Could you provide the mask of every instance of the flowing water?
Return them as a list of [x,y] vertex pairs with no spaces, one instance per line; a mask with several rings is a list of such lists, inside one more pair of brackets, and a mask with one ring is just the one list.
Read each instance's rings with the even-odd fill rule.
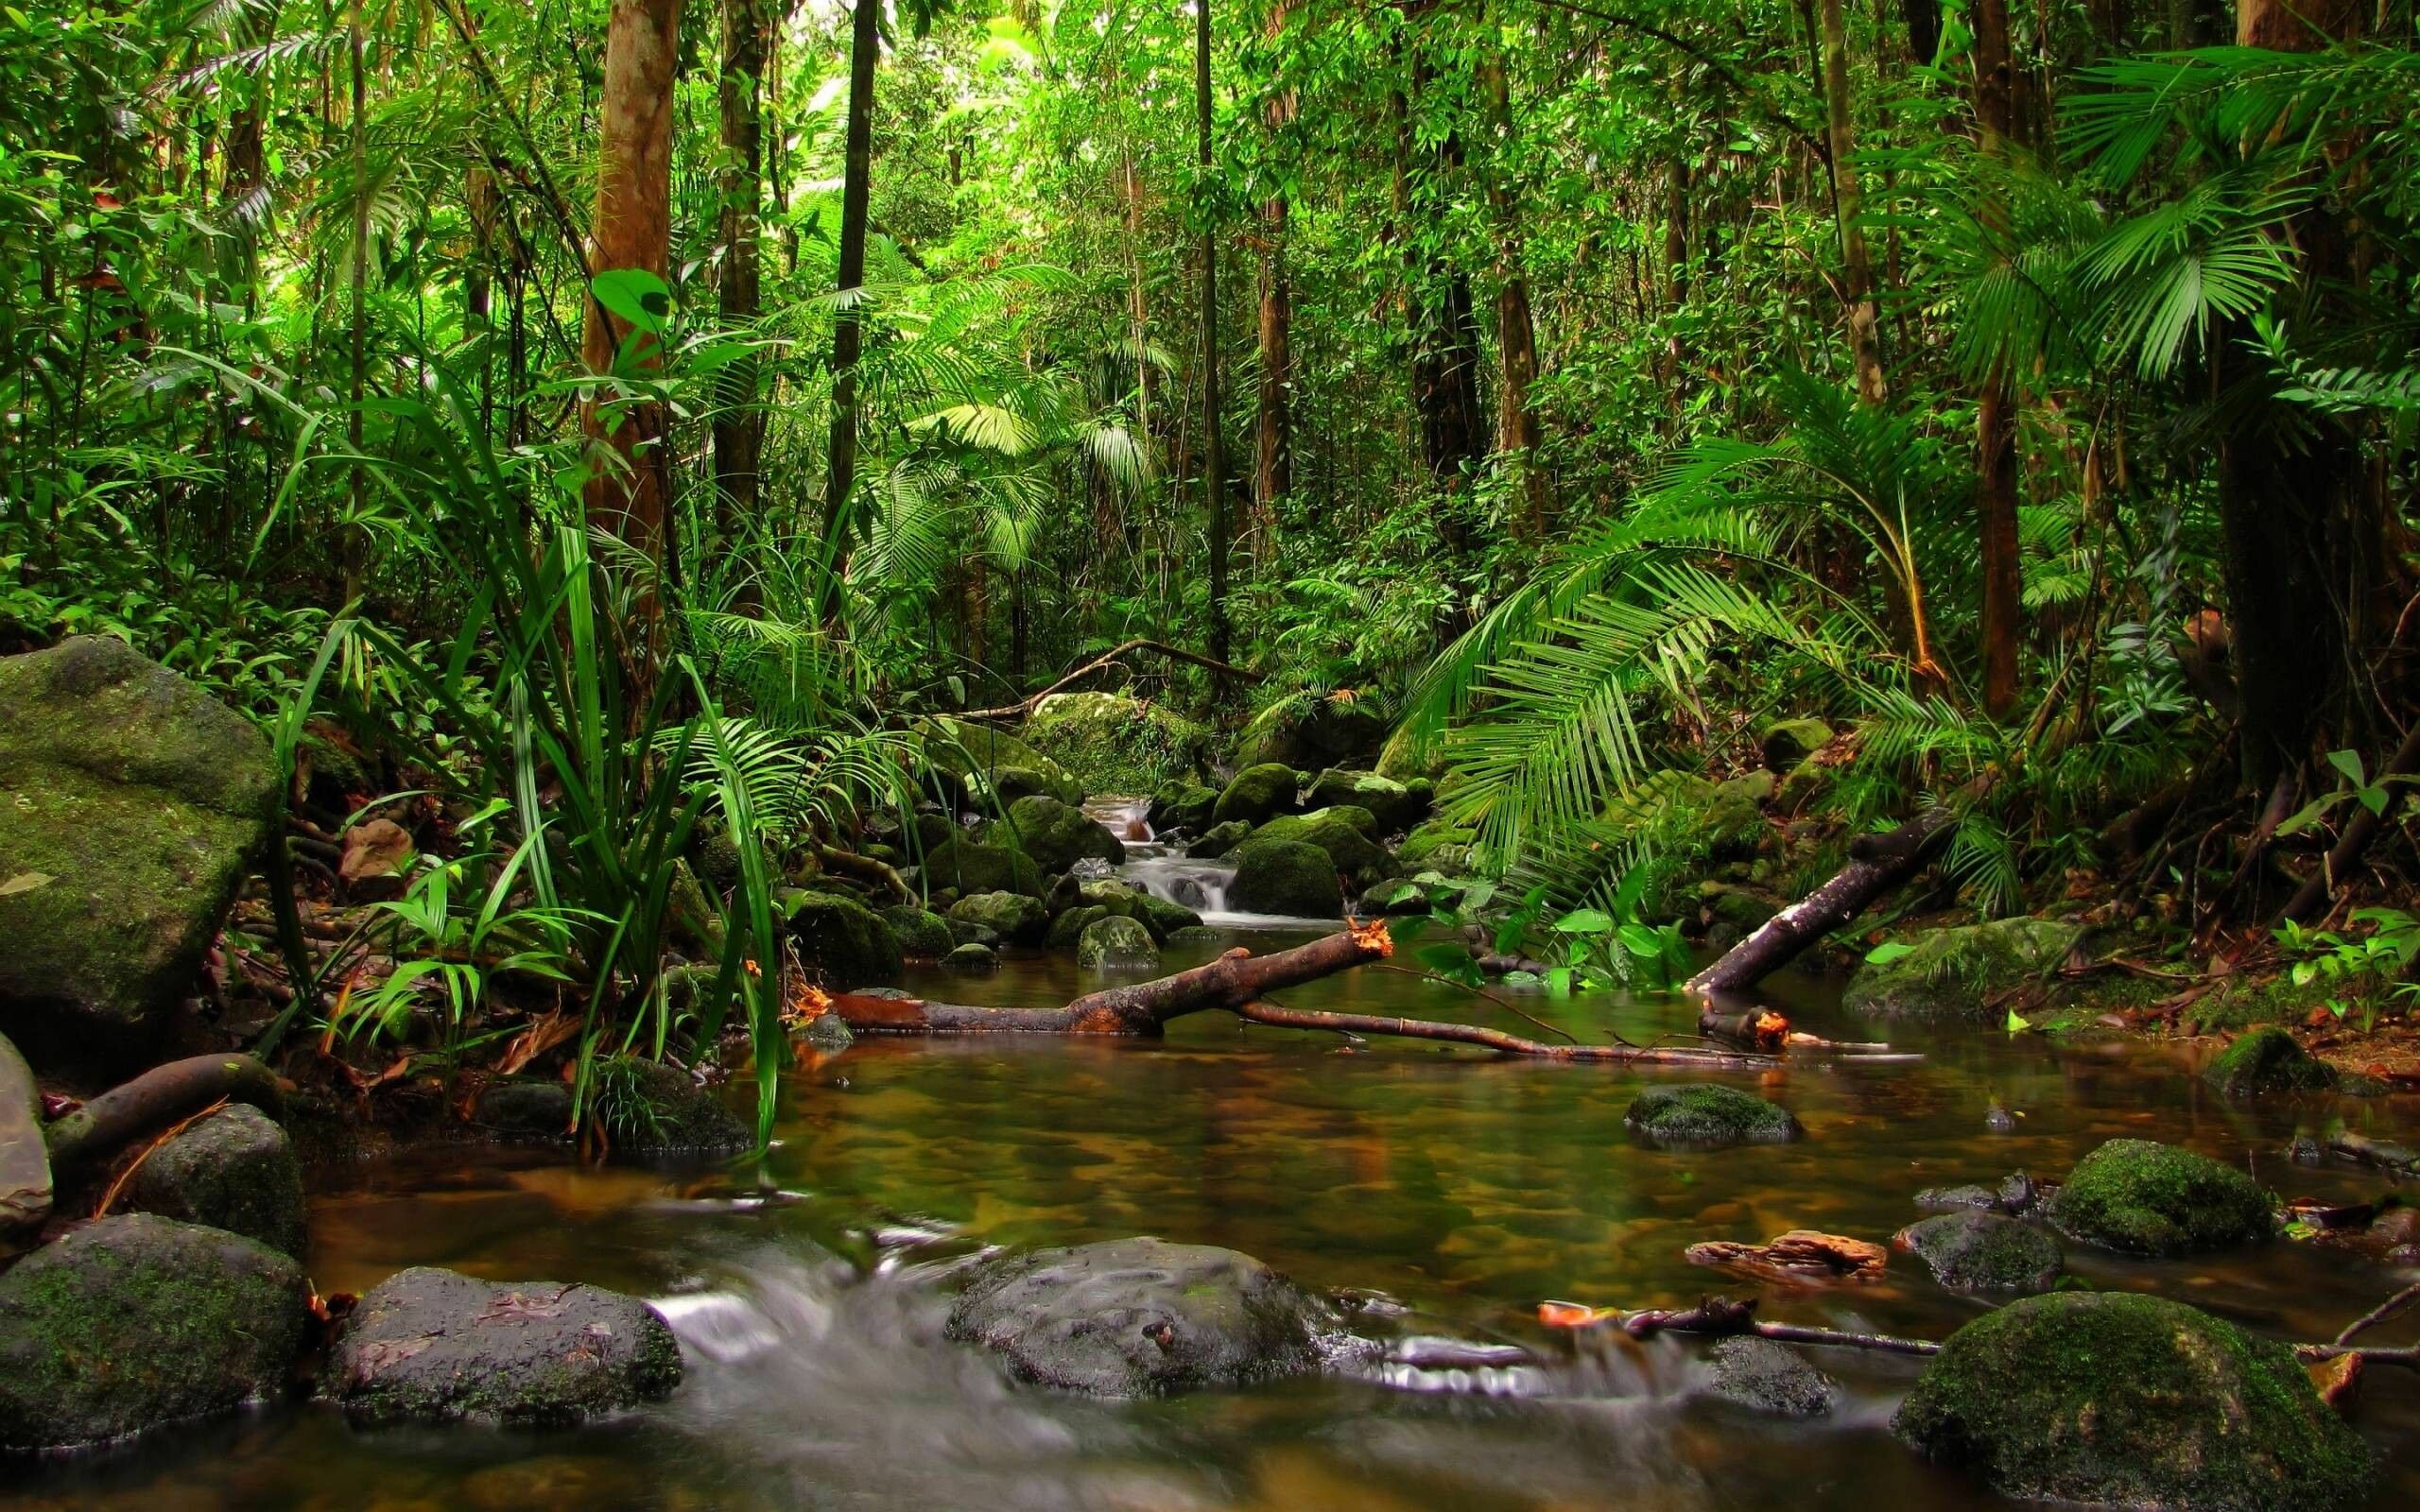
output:
[[1133,886],[1198,912],[1208,926],[1231,930],[1281,930],[1315,922],[1236,911],[1228,906],[1228,892],[1236,868],[1230,859],[1199,860],[1186,856],[1182,849],[1156,838],[1147,818],[1149,802],[1141,799],[1111,799],[1087,800],[1085,811],[1119,836],[1126,846],[1126,860],[1115,868],[1116,875]]
[[[476,1430],[354,1432],[330,1412],[290,1403],[148,1438],[130,1450],[9,1470],[0,1507],[415,1509],[812,1508],[982,1512],[1709,1512],[1713,1509],[1989,1508],[2002,1504],[1898,1448],[1886,1423],[1914,1367],[1892,1357],[1814,1351],[1845,1387],[1841,1414],[1816,1425],[1760,1420],[1690,1395],[1701,1346],[1554,1333],[1534,1322],[1540,1299],[1684,1306],[1710,1289],[1754,1289],[1686,1263],[1680,1250],[1700,1238],[1759,1240],[1798,1226],[1880,1239],[1914,1218],[1918,1189],[2026,1169],[2054,1176],[2105,1137],[2153,1136],[2242,1161],[2283,1190],[2343,1201],[2377,1194],[2375,1174],[2287,1166],[2275,1157],[2298,1120],[2334,1111],[2380,1135],[2394,1133],[2390,1107],[2229,1108],[2202,1089],[2185,1054],[2138,1043],[2063,1046],[1980,1030],[1895,1033],[1920,1060],[1779,1069],[1760,1088],[1799,1113],[1809,1138],[1792,1146],[1705,1153],[1652,1152],[1626,1139],[1621,1112],[1652,1072],[1494,1061],[1461,1050],[1405,1043],[1360,1045],[1201,1016],[1157,1042],[868,1042],[792,1074],[778,1144],[761,1169],[580,1167],[542,1152],[454,1149],[337,1175],[314,1198],[310,1269],[322,1291],[361,1290],[406,1264],[443,1264],[494,1279],[589,1280],[657,1298],[683,1340],[689,1377],[670,1401],[587,1430],[547,1435]],[[1362,1293],[1392,1352],[1348,1375],[1163,1401],[1095,1403],[1012,1384],[995,1363],[941,1338],[952,1267],[981,1246],[1078,1243],[1141,1233],[1239,1247],[1316,1286]],[[2070,1252],[2083,1283],[2182,1297],[2279,1338],[2325,1337],[2411,1277],[2345,1254],[2283,1241],[2255,1252],[2158,1265]],[[1766,1316],[1939,1336],[1979,1311],[1898,1256],[1880,1283],[1767,1293]],[[1490,1007],[1409,975],[1366,970],[1286,994],[1297,1005],[1489,1020]],[[2378,1371],[2360,1419],[2386,1463],[2377,1507],[2404,1506],[2420,1488],[2420,1390]],[[990,978],[924,974],[908,985],[934,995],[1045,1005],[1101,984],[1063,955],[1014,959]],[[1596,1000],[1536,1010],[1639,1040],[1685,1022],[1679,1005]],[[1819,1033],[1868,1037],[1812,984],[1792,978],[1788,1005]],[[1302,936],[1244,930],[1230,937],[1267,950]],[[1984,1131],[1995,1102],[2019,1115],[2014,1133]],[[1208,942],[1169,955],[1178,967],[1220,948]]]

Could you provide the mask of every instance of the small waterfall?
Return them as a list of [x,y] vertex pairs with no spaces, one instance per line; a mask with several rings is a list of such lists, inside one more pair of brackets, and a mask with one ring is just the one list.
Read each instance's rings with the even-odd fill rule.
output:
[[1150,799],[1135,798],[1094,797],[1085,800],[1083,810],[1089,816],[1108,828],[1118,839],[1131,845],[1153,840],[1156,836],[1149,820]]

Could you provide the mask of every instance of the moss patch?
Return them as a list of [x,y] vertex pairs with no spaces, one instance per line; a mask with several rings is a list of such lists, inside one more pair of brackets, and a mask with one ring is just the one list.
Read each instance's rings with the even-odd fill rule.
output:
[[1857,1011],[1930,1020],[1985,1022],[1995,1020],[1993,998],[2058,969],[2083,934],[2078,926],[2047,919],[2021,917],[1932,932],[1919,938],[1910,952],[1887,962],[1863,964],[1847,986],[1842,1005]]
[[1027,745],[1056,762],[1092,794],[1148,794],[1164,782],[1193,773],[1206,751],[1213,734],[1210,727],[1156,703],[1115,694],[1087,692],[1057,695],[1043,699],[1028,717],[1022,732]]
[[2164,1258],[2214,1250],[2267,1239],[2273,1231],[2274,1195],[2241,1172],[2196,1153],[2148,1141],[2122,1139],[2105,1143],[2081,1160],[2045,1206],[2046,1215],[2060,1231],[2080,1242],[2126,1254]]
[[1793,1115],[1773,1103],[1717,1083],[1649,1088],[1634,1100],[1625,1114],[1625,1123],[1635,1138],[1651,1144],[1713,1146],[1753,1143],[1783,1143],[1799,1139],[1805,1131]]
[[2241,1036],[2211,1060],[2202,1073],[2204,1080],[2229,1097],[2333,1090],[2338,1080],[2336,1072],[2311,1056],[2284,1027],[2266,1026]]

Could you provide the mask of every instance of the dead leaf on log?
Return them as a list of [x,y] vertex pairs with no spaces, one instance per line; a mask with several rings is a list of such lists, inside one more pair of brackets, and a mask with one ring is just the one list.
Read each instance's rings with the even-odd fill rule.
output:
[[533,1022],[510,1042],[497,1064],[497,1074],[508,1076],[519,1074],[537,1058],[575,1038],[582,1025],[579,1018],[558,1008]]
[[1813,1230],[1796,1228],[1759,1246],[1728,1241],[1708,1241],[1687,1246],[1684,1254],[1689,1262],[1757,1279],[1798,1281],[1812,1280],[1865,1281],[1881,1277],[1888,1265],[1888,1250],[1884,1246]]
[[2306,1368],[2323,1401],[2342,1416],[2348,1416],[2358,1402],[2362,1372],[2362,1359],[2359,1354],[2348,1353],[2308,1364]]

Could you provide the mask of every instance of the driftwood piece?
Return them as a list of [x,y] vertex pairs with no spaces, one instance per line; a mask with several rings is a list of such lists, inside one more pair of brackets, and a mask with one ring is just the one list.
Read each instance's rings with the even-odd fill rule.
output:
[[219,1055],[189,1057],[159,1066],[96,1097],[51,1124],[43,1134],[54,1174],[62,1192],[94,1175],[129,1144],[176,1124],[218,1101],[248,1103],[276,1117],[282,1109],[283,1098],[277,1078],[264,1063],[248,1055]]
[[1772,1066],[1770,1057],[1703,1047],[1559,1044],[1527,1039],[1495,1029],[1434,1021],[1288,1008],[1266,1002],[1253,1002],[1235,1010],[1243,1021],[1270,1026],[1330,1031],[1355,1036],[1397,1037],[1473,1045],[1509,1055],[1569,1062],[1673,1065],[1711,1069],[1748,1070]]
[[1884,1246],[1864,1241],[1806,1229],[1792,1229],[1760,1246],[1728,1241],[1705,1241],[1686,1246],[1684,1257],[1693,1263],[1727,1270],[1750,1279],[1789,1281],[1827,1280],[1864,1281],[1881,1277],[1888,1267],[1888,1251]]

